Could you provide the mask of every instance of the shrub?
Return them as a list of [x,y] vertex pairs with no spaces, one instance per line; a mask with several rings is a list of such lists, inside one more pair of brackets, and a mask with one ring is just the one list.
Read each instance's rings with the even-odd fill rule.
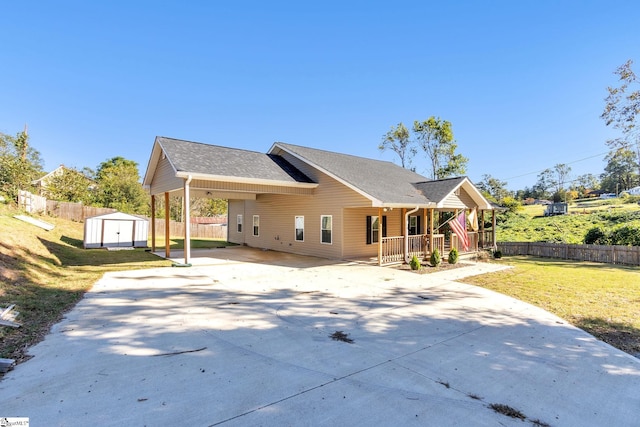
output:
[[448,263],[451,264],[456,264],[458,261],[459,256],[458,252],[456,248],[452,248],[449,253],[448,258]]
[[502,258],[502,254],[501,250],[495,250],[493,253],[494,258],[498,259]]
[[414,255],[411,260],[410,263],[411,270],[419,270],[421,266],[421,265],[420,261],[416,255]]
[[606,232],[600,227],[596,226],[588,230],[584,238],[584,244],[604,245],[609,244],[610,240]]
[[439,252],[437,248],[435,248],[432,253],[430,259],[430,263],[433,267],[437,267],[441,262],[441,257]]
[[617,245],[636,246],[640,246],[640,228],[626,225],[618,228],[614,230],[611,234],[611,244]]

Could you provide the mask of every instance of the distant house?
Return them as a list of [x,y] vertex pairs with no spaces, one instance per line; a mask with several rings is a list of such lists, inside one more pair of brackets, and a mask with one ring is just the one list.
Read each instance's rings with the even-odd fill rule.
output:
[[92,188],[97,184],[95,182],[74,169],[65,167],[64,165],[60,165],[59,167],[48,173],[36,180],[32,181],[32,184],[35,188],[38,195],[43,196],[47,196],[47,188],[55,177],[63,175],[65,173],[76,173],[81,175],[85,179],[87,183],[87,187]]
[[640,186],[637,186],[623,192],[633,196],[637,196],[640,195]]
[[[228,241],[254,247],[336,259],[376,259],[379,264],[403,262],[412,256],[428,257],[436,247],[443,254],[453,247],[464,253],[495,245],[495,209],[466,176],[434,181],[392,163],[278,142],[274,143],[267,154],[163,137],[156,137],[143,182],[154,201],[156,196],[180,195],[187,200],[194,197],[208,197],[228,200]],[[185,264],[190,255],[188,230],[185,230]],[[486,227],[485,213],[491,214],[491,227]],[[151,222],[152,241],[155,241],[155,223]],[[188,202],[185,206],[185,217],[190,218]]]

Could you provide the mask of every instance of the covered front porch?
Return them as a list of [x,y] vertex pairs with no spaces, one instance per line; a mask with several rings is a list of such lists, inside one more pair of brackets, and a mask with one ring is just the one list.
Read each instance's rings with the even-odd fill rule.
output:
[[[475,207],[471,209],[456,209],[452,210],[424,208],[421,213],[425,227],[420,227],[420,220],[416,220],[416,215],[410,215],[408,209],[402,209],[403,227],[400,235],[386,236],[386,231],[383,225],[383,236],[377,240],[377,264],[382,266],[408,262],[414,255],[422,260],[428,260],[436,248],[442,258],[446,258],[453,247],[460,255],[473,254],[483,250],[495,249],[496,209],[479,209]],[[383,217],[387,209],[380,209],[379,218]],[[455,226],[452,221],[458,221],[459,226]],[[462,232],[466,238],[461,238]]]

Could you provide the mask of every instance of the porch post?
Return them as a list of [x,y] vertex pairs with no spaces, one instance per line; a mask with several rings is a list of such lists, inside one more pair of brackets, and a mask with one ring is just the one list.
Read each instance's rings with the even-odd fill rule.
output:
[[[427,234],[428,226],[427,208],[423,208],[423,229],[421,234],[425,235]],[[423,237],[422,240],[422,244],[424,255],[423,259],[424,258],[426,258],[427,251],[426,238],[427,237]]]
[[480,236],[479,240],[481,247],[481,249],[484,249],[485,245],[484,238],[484,214],[485,210],[481,208],[480,213]]
[[493,248],[494,250],[497,249],[496,234],[496,211],[494,208],[492,211],[492,234]]
[[406,208],[402,208],[401,212],[401,216],[403,225],[402,225],[403,247],[403,260],[406,260],[407,254],[406,249],[404,249],[408,246],[406,244],[408,237],[408,220],[406,217],[406,213],[407,209]]
[[156,229],[155,216],[156,212],[155,205],[155,195],[151,195],[151,226],[152,242],[151,247],[152,245],[152,252],[155,252],[156,248]]
[[170,258],[170,214],[169,197],[169,193],[165,191],[164,195],[165,217],[165,258]]
[[379,225],[378,223],[379,228],[378,233],[378,265],[381,266],[382,264],[382,241],[383,237],[382,226],[383,209],[379,207],[378,217]]
[[429,250],[429,255],[434,252],[433,251],[434,231],[434,216],[435,208],[431,208],[430,213],[430,229]]

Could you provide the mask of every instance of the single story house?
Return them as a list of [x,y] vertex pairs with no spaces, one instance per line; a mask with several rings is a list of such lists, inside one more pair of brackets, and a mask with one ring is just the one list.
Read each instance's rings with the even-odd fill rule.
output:
[[36,180],[32,181],[32,185],[35,187],[37,194],[43,196],[47,196],[47,189],[53,179],[61,176],[66,173],[72,173],[80,175],[86,182],[89,189],[93,188],[97,185],[94,181],[88,178],[81,173],[74,169],[65,167],[64,165],[60,165],[60,166]]
[[[408,261],[413,255],[426,258],[437,248],[443,256],[452,246],[464,253],[495,246],[495,206],[488,202],[467,177],[432,180],[393,163],[278,142],[274,143],[266,154],[257,152],[156,136],[143,182],[152,199],[152,218],[155,218],[155,198],[163,195],[167,204],[171,193],[187,199],[200,197],[228,199],[228,241],[253,247],[335,259],[375,259],[379,265]],[[189,262],[190,253],[189,220],[185,224],[185,263]],[[151,222],[152,246],[155,251],[155,221]],[[189,203],[184,204],[186,218],[190,218]],[[491,213],[491,222],[485,221],[485,212]],[[167,238],[166,255],[170,253]]]
[[624,191],[624,193],[634,196],[640,195],[640,186],[637,186],[630,189]]

